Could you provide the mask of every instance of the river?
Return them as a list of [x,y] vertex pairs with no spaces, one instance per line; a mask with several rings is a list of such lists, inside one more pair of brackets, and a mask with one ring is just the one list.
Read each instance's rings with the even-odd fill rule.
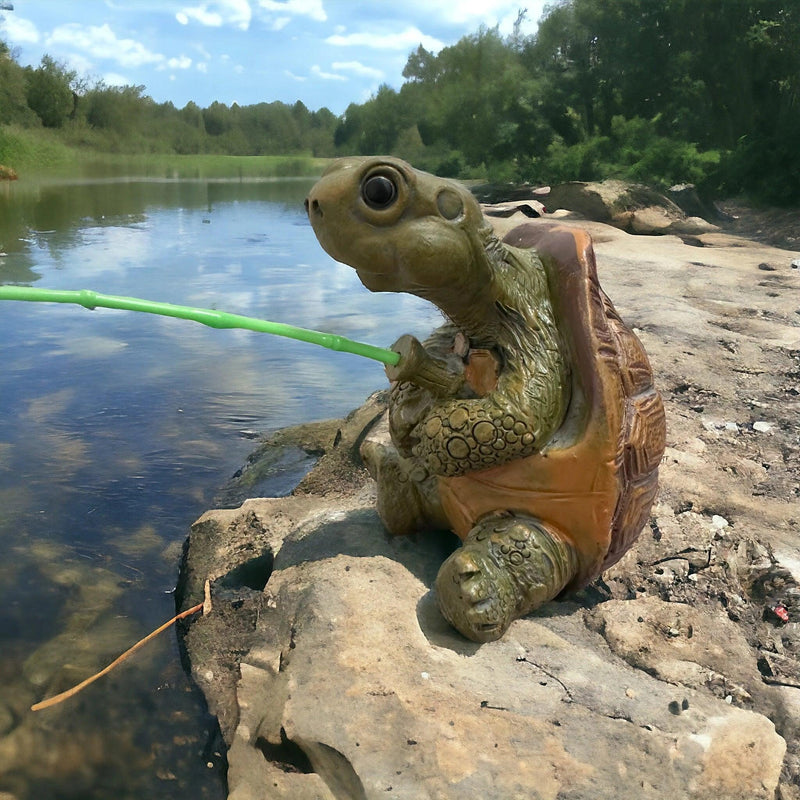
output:
[[[379,363],[264,334],[213,330],[195,323],[125,312],[36,303],[0,302],[0,790],[19,800],[168,797],[224,798],[225,761],[216,726],[183,668],[174,631],[164,635],[117,670],[58,707],[33,713],[29,706],[86,678],[176,612],[173,593],[187,530],[253,448],[255,435],[291,424],[345,414],[386,381]],[[413,297],[367,293],[352,270],[331,260],[319,247],[302,208],[311,180],[244,181],[106,180],[0,184],[0,283],[96,291],[212,308],[314,328],[385,346],[406,331],[423,337],[439,320],[439,312]]]

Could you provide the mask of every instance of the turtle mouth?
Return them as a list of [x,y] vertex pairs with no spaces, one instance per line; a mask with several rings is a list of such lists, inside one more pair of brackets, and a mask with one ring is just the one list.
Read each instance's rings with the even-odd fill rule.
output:
[[372,291],[392,291],[397,290],[395,275],[390,271],[371,270],[360,267],[354,267],[359,279],[366,288]]
[[492,597],[487,597],[473,604],[467,615],[467,623],[477,637],[482,640],[495,637],[499,635],[503,628],[502,622],[498,617],[498,610],[496,607],[496,598]]
[[490,623],[473,623],[469,625],[469,632],[465,634],[474,641],[481,642],[487,642],[496,640],[500,638],[504,632],[505,628],[502,624],[497,622]]

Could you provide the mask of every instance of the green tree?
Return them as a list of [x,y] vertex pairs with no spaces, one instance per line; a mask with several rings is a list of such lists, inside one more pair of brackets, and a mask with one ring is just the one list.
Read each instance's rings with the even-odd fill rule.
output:
[[339,120],[326,106],[318,110],[310,112],[310,124],[305,133],[305,140],[304,149],[308,150],[316,157],[331,157],[335,154],[334,141],[334,135]]
[[[400,121],[398,128],[406,132],[415,126],[423,143],[443,159],[439,168],[454,169],[490,168],[495,177],[520,178],[530,166],[534,153],[541,151],[552,136],[552,131],[540,112],[541,82],[538,76],[527,69],[523,61],[524,40],[518,34],[506,41],[496,29],[481,28],[476,34],[462,38],[457,44],[443,49],[436,57],[421,47],[411,54],[404,70],[408,82],[401,89],[402,106],[413,111]],[[403,145],[408,146],[407,136]]]
[[41,60],[40,66],[35,69],[28,68],[26,76],[27,80],[26,98],[28,105],[38,116],[45,127],[60,128],[76,108],[77,96],[73,91],[73,84],[76,80],[77,73],[68,69],[64,64],[57,62],[48,55],[44,55]]
[[85,95],[83,99],[87,122],[93,127],[110,130],[122,135],[134,135],[140,131],[142,117],[146,107],[146,101],[143,96],[144,86],[107,87],[101,83]]
[[208,135],[217,137],[221,136],[229,131],[231,126],[231,115],[228,107],[224,104],[218,102],[214,102],[207,108],[202,111],[202,114],[205,130]]
[[435,83],[438,76],[437,58],[420,44],[417,49],[410,54],[402,74],[404,78],[408,81],[416,83],[423,83],[430,84]]
[[0,124],[16,123],[21,124],[30,124],[35,117],[28,106],[26,92],[26,81],[24,71],[15,60],[8,45],[0,39]]
[[[774,199],[800,197],[800,183],[797,179],[798,148],[788,143],[796,138],[798,127],[798,84],[800,80],[800,9],[797,4],[771,0],[614,0],[568,0],[549,10],[534,41],[526,50],[527,69],[540,72],[544,79],[544,107],[552,125],[567,146],[583,146],[595,137],[612,137],[612,123],[619,117],[651,121],[652,146],[664,154],[664,139],[674,141],[673,154],[682,150],[677,143],[731,152],[723,161],[724,184],[742,189],[777,181],[780,188],[771,193]],[[642,158],[641,164],[664,162],[661,158]],[[684,147],[676,163],[692,152]],[[688,160],[709,165],[714,159]]]

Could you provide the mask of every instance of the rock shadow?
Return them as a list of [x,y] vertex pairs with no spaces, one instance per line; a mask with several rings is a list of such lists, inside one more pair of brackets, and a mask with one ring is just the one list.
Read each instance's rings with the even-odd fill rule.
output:
[[304,563],[334,558],[340,554],[360,558],[383,557],[393,560],[402,565],[428,587],[432,586],[441,564],[461,543],[452,532],[439,530],[405,536],[391,536],[385,529],[376,511],[365,508],[343,513],[340,518],[331,519],[309,529],[308,525],[300,527],[286,538],[275,558],[274,571],[281,570]]
[[286,538],[275,558],[273,570],[278,571],[305,563],[330,559],[343,555],[359,558],[385,557],[399,563],[429,589],[416,606],[417,619],[421,631],[432,645],[448,649],[469,657],[478,651],[480,644],[469,641],[452,628],[442,615],[437,605],[433,586],[440,567],[450,554],[462,544],[457,536],[450,531],[436,530],[405,536],[392,536],[386,531],[374,509],[360,509],[343,514],[341,518],[324,522],[310,530],[301,528]]
[[474,656],[483,644],[469,640],[456,631],[446,620],[439,609],[434,590],[429,590],[417,603],[416,611],[419,627],[431,645],[436,647],[448,649],[460,655],[467,656]]

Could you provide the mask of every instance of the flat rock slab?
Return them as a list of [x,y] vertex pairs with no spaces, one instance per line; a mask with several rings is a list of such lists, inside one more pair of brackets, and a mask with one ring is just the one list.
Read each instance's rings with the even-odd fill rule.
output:
[[[207,512],[193,527],[186,550],[178,596],[184,608],[209,595],[211,611],[183,629],[191,669],[229,745],[229,792],[234,800],[270,798],[553,798],[686,798],[800,800],[800,547],[798,541],[800,366],[800,274],[790,266],[797,254],[714,233],[701,235],[692,247],[677,237],[637,238],[599,223],[582,223],[595,237],[601,281],[622,314],[641,334],[665,400],[669,429],[658,502],[638,543],[622,560],[582,593],[514,623],[503,640],[479,646],[460,638],[441,618],[431,593],[435,573],[458,541],[447,532],[392,540],[374,512],[374,487],[357,454],[364,437],[376,436],[384,399],[376,396],[346,419],[281,430],[263,443],[224,493],[239,507]],[[315,463],[289,497],[240,500],[269,485],[269,470],[302,452]]]
[[[238,524],[254,527],[254,519],[297,515],[297,525],[280,545],[269,582],[258,598],[214,596],[212,613],[191,628],[190,643],[232,602],[248,620],[249,650],[240,657],[234,714],[228,718],[230,798],[452,798],[475,797],[530,798],[773,798],[787,745],[769,719],[673,681],[660,680],[628,663],[617,631],[613,650],[585,617],[602,613],[605,628],[636,628],[636,618],[654,614],[653,603],[678,608],[653,598],[605,603],[590,611],[571,603],[551,603],[535,617],[516,621],[502,641],[482,646],[464,640],[441,619],[428,587],[449,543],[442,535],[390,541],[383,533],[367,494],[348,508],[310,514],[291,508],[294,499],[245,502]],[[221,675],[193,660],[196,676],[208,695],[217,694]],[[243,632],[226,623],[230,646]]]

